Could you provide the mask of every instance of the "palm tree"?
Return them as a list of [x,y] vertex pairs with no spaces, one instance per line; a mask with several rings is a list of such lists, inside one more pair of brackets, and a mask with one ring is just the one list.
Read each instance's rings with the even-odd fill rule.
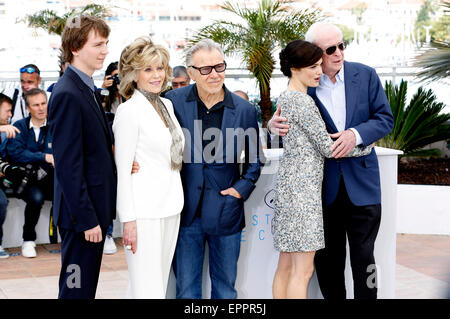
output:
[[109,17],[110,15],[109,8],[105,6],[94,4],[90,4],[80,8],[73,9],[61,16],[57,15],[55,11],[46,9],[30,15],[26,15],[24,19],[20,20],[28,23],[28,27],[40,28],[44,29],[50,34],[62,35],[63,30],[66,23],[70,18],[82,15],[82,14],[95,16],[101,18]]
[[[47,31],[50,35],[52,34],[61,36],[68,20],[77,16],[84,15],[89,15],[104,18],[111,16],[109,11],[109,7],[95,4],[90,4],[80,8],[73,9],[61,16],[58,15],[55,11],[46,9],[30,15],[26,15],[24,19],[23,19],[18,22],[26,22],[29,27],[41,28]],[[60,50],[58,60],[59,66],[61,71],[65,62],[62,57],[63,55],[61,49]]]
[[290,41],[304,37],[304,34],[308,27],[318,19],[318,12],[306,10],[298,11],[293,10],[286,4],[292,1],[268,0],[262,0],[256,9],[251,9],[228,1],[219,7],[241,18],[242,24],[224,20],[215,21],[211,24],[200,29],[192,38],[187,40],[189,48],[202,39],[209,38],[222,45],[226,55],[239,55],[244,65],[254,76],[259,86],[261,113],[264,127],[272,114],[272,103],[270,97],[270,80],[275,67],[276,60],[274,55],[277,50],[286,46]]
[[404,152],[403,156],[439,156],[441,152],[437,149],[431,149],[423,150],[422,148],[434,142],[450,139],[450,124],[446,124],[450,119],[450,113],[440,113],[445,107],[444,103],[438,102],[431,89],[426,91],[421,86],[406,107],[407,85],[407,81],[402,80],[399,86],[394,86],[391,81],[385,83],[385,90],[394,118],[394,127],[391,133],[377,142],[378,146],[402,150]]
[[436,80],[442,79],[450,76],[450,44],[443,42],[433,42],[431,44],[432,48],[423,53],[416,58],[415,65],[416,67],[420,67],[423,69],[415,75],[422,80],[430,82]]
[[[447,39],[442,39],[431,42],[431,48],[420,55],[416,57],[414,65],[422,69],[422,70],[417,73],[417,77],[428,82],[445,78],[450,76],[450,44]],[[447,23],[443,23],[448,27],[448,23],[450,20],[450,2],[446,2],[441,5],[444,7],[444,12],[443,19],[446,19]],[[446,34],[448,37],[448,28]]]

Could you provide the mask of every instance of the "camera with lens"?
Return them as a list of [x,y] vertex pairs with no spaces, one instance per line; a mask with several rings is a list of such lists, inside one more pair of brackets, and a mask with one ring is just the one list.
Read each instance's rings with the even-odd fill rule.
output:
[[115,92],[118,92],[119,89],[120,79],[117,73],[116,75],[106,77],[109,80],[113,80],[113,81],[112,85],[106,88],[101,90],[100,93],[102,100],[103,103],[104,101],[104,99],[109,96],[111,97],[114,96]]
[[116,75],[111,76],[108,78],[109,80],[113,79],[113,86],[115,86],[117,88],[120,84],[120,79],[118,74],[114,74]]
[[3,185],[6,189],[10,189],[15,195],[19,196],[23,194],[26,188],[30,181],[36,178],[37,173],[32,164],[28,164],[24,167],[12,165],[0,159],[0,172],[4,174]]

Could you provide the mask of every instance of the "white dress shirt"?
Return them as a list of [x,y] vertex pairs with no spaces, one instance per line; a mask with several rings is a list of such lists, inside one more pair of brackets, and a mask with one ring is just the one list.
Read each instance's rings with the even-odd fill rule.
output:
[[[184,203],[184,198],[180,172],[171,169],[171,159],[170,150],[172,139],[172,135],[154,108],[143,94],[136,90],[130,99],[119,105],[114,119],[113,128],[115,140],[115,157],[118,181],[117,190],[117,212],[121,222],[127,222],[139,219],[149,219],[169,217],[181,213]],[[170,100],[161,98],[169,114],[176,126],[184,141],[184,135],[174,113],[173,106]],[[138,162],[140,167],[137,173],[131,174],[133,161]]]
[[39,138],[39,136],[41,128],[47,125],[47,121],[45,120],[43,124],[40,126],[39,127],[34,125],[33,121],[30,117],[30,123],[29,128],[33,128],[35,135],[35,141],[38,142]]
[[[334,84],[327,75],[323,74],[320,80],[319,85],[316,90],[316,94],[319,100],[322,102],[334,123],[338,131],[341,132],[345,130],[346,118],[346,99],[345,92],[344,69],[344,65],[336,76],[336,81]],[[362,138],[356,129],[350,128],[354,133],[356,137],[356,145],[363,144]]]

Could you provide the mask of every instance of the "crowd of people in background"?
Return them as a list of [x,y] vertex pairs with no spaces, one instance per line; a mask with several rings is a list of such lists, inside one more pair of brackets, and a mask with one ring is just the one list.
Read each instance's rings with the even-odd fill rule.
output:
[[[202,298],[203,266],[206,242],[209,250],[209,269],[211,281],[211,298],[237,298],[236,281],[242,231],[245,226],[244,203],[252,194],[261,173],[261,144],[257,112],[244,91],[231,92],[225,85],[226,63],[222,47],[210,39],[200,40],[186,51],[186,65],[171,67],[169,52],[148,37],[140,37],[124,48],[118,61],[107,66],[101,87],[94,86],[93,73],[102,69],[108,50],[109,27],[102,19],[81,15],[79,25],[65,27],[62,37],[62,59],[59,81],[50,87],[50,100],[41,87],[40,69],[32,63],[20,68],[20,87],[0,96],[1,170],[3,181],[0,193],[0,259],[9,256],[1,246],[2,228],[7,211],[7,196],[15,196],[25,201],[22,253],[23,257],[36,257],[36,226],[45,200],[53,200],[49,227],[54,235],[57,227],[61,236],[61,265],[59,298],[94,298],[103,254],[114,254],[117,250],[113,237],[113,221],[117,214],[123,224],[122,244],[125,248],[129,274],[128,298],[165,298],[171,266],[176,274],[176,298]],[[293,40],[280,53],[281,70],[289,80],[288,87],[280,96],[277,110],[268,124],[268,143],[275,135],[283,137],[284,155],[281,161],[275,192],[272,228],[275,249],[280,252],[273,284],[273,298],[306,298],[308,283],[316,266],[320,288],[325,298],[345,298],[345,239],[348,235],[356,298],[377,299],[377,287],[367,285],[367,267],[375,263],[373,252],[381,217],[381,198],[378,165],[373,143],[390,132],[394,123],[391,110],[375,70],[362,64],[344,61],[345,46],[340,28],[326,23],[315,23],[306,34],[306,40]],[[74,264],[84,273],[79,283],[70,281]],[[227,129],[233,129],[235,134],[229,136]],[[219,132],[214,140],[210,132]]]

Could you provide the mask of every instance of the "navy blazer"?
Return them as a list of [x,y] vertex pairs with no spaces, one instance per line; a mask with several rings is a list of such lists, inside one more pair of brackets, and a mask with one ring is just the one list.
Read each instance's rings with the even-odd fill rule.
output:
[[9,158],[13,163],[24,166],[27,164],[32,164],[35,166],[40,166],[48,172],[51,170],[51,166],[46,162],[45,157],[46,154],[52,154],[52,142],[51,135],[48,131],[48,126],[41,127],[37,143],[34,130],[30,126],[30,116],[15,122],[14,126],[18,128],[21,133],[16,135],[16,137],[8,139],[7,146],[7,150]]
[[[344,61],[344,74],[346,105],[346,120],[345,129],[354,128],[358,131],[363,141],[363,145],[367,146],[384,137],[392,131],[394,122],[392,112],[380,80],[374,69],[363,64]],[[326,206],[333,203],[338,193],[340,176],[342,175],[350,199],[354,205],[359,206],[373,205],[381,203],[380,180],[378,162],[375,150],[372,150],[371,154],[361,157],[351,157],[339,159],[326,159],[324,177],[324,198]],[[309,88],[308,93],[315,101],[324,120],[329,133],[336,133],[337,129],[329,114],[324,106],[317,97],[315,88]]]
[[[226,235],[235,233],[245,228],[244,207],[244,202],[250,195],[260,174],[261,163],[258,151],[259,149],[258,127],[255,107],[245,100],[234,94],[232,96],[234,107],[225,106],[222,123],[220,140],[223,152],[217,151],[215,160],[210,163],[205,162],[202,155],[202,131],[198,124],[198,113],[197,100],[188,98],[190,92],[195,84],[167,92],[165,96],[173,102],[175,114],[184,132],[186,144],[181,175],[184,193],[184,205],[181,222],[181,226],[189,226],[195,218],[197,209],[201,203],[201,222],[203,230],[208,234],[217,235]],[[238,199],[232,196],[223,196],[219,192],[233,186],[241,195],[243,199]],[[241,174],[239,168],[240,157],[247,144],[246,157],[246,163]],[[203,186],[204,188],[203,199],[201,197]]]
[[99,225],[103,228],[107,228],[115,217],[117,184],[116,169],[112,149],[112,133],[102,108],[98,106],[92,92],[76,73],[68,68],[54,87],[49,102],[49,126],[53,141],[53,150],[55,165],[54,210],[55,223],[65,229],[81,232],[95,227]]

